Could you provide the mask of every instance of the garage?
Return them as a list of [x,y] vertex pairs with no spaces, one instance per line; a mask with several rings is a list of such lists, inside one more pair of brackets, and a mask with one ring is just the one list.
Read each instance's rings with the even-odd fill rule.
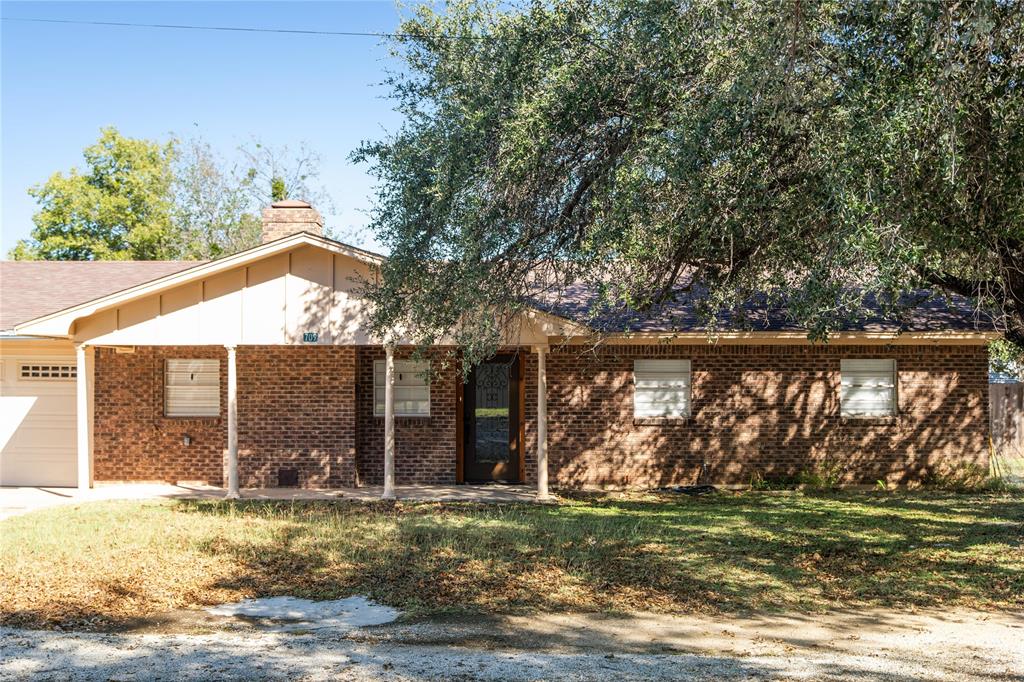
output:
[[76,440],[76,368],[74,355],[51,355],[45,356],[8,354],[6,347],[0,363],[0,486],[75,486],[77,481]]
[[143,283],[193,267],[197,263],[185,261],[0,261],[0,433],[0,486],[77,486],[76,361],[75,348],[63,331],[51,338],[19,334],[14,330],[17,326]]

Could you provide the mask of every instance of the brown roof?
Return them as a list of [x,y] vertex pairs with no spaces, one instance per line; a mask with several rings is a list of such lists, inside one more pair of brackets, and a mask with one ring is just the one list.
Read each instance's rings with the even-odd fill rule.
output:
[[199,265],[202,261],[0,261],[0,332],[13,329],[15,325],[146,282]]
[[[709,320],[702,316],[700,308],[707,290],[698,286],[688,291],[681,291],[668,301],[645,310],[637,310],[624,306],[608,307],[602,304],[597,288],[583,284],[574,284],[544,299],[533,299],[531,303],[541,309],[604,332],[705,332],[710,330]],[[850,316],[833,320],[835,330],[845,332],[883,332],[994,331],[996,327],[991,316],[970,299],[955,295],[945,296],[929,290],[906,291],[896,302],[885,305],[873,294],[862,298],[862,309],[852,311]],[[720,310],[714,317],[717,329],[725,331],[806,332],[806,328],[798,324],[785,301],[770,302],[763,294],[747,300],[738,310]]]

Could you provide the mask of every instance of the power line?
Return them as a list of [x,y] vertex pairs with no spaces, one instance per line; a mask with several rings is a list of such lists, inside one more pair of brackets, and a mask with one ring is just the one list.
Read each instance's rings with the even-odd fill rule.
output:
[[[343,36],[389,38],[417,38],[425,36],[407,33],[310,30],[302,29],[286,29],[226,26],[206,26],[179,24],[154,24],[125,22],[30,18],[3,17],[2,21],[67,24],[168,29],[216,31],[227,32],[268,33],[307,35]],[[449,38],[470,39],[477,39],[479,36],[445,36]]]

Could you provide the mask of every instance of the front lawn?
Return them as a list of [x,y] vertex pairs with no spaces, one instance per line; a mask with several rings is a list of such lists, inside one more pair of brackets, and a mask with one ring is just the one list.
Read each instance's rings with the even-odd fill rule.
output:
[[559,506],[446,504],[289,503],[184,501],[95,503],[34,513],[0,522],[0,623],[28,625],[114,623],[171,609],[269,595],[333,598],[360,593],[420,615],[454,611],[482,613],[519,612],[530,609],[686,612],[759,609],[815,610],[869,605],[895,607],[919,606],[1024,607],[1024,495],[971,495],[935,493],[819,494],[728,493],[705,497],[582,497]]

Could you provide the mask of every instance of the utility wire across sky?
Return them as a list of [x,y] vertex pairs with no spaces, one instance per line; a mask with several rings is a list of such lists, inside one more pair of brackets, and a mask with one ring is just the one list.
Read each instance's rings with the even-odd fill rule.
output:
[[[359,37],[394,38],[398,39],[423,37],[416,34],[405,33],[343,31],[334,31],[303,29],[293,29],[223,26],[209,26],[178,24],[158,24],[123,22],[13,17],[3,17],[2,21],[19,22],[45,23],[144,28],[192,30],[234,32],[267,33]],[[450,36],[451,39],[477,39],[481,36]]]

